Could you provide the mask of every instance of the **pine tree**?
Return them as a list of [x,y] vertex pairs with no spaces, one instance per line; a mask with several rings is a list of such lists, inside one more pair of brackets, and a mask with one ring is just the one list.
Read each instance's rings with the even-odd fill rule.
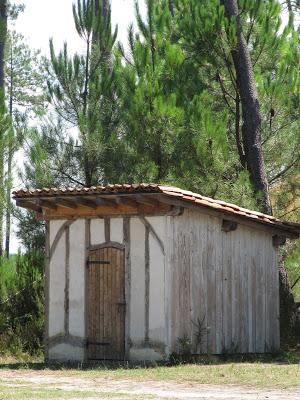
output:
[[39,51],[34,51],[29,48],[25,41],[24,37],[14,31],[8,33],[6,50],[5,65],[5,82],[7,90],[6,97],[7,109],[10,122],[10,128],[7,133],[6,146],[6,179],[5,226],[5,252],[7,257],[9,256],[11,229],[11,215],[13,211],[13,206],[11,202],[11,191],[13,183],[13,173],[14,155],[24,142],[29,121],[39,118],[44,115],[46,111],[45,80],[45,69]]
[[135,3],[137,24],[139,32],[135,35],[132,25],[129,29],[129,44],[130,54],[126,53],[122,45],[118,45],[126,65],[120,72],[121,81],[119,94],[122,104],[124,126],[126,131],[126,140],[132,150],[132,167],[128,174],[129,179],[140,181],[151,181],[156,182],[169,181],[174,173],[174,167],[177,162],[175,158],[176,143],[182,128],[183,118],[183,113],[181,108],[177,106],[177,96],[174,75],[183,61],[182,55],[179,47],[170,42],[170,15],[167,1],[158,3],[153,0],[146,0],[147,10],[146,21],[143,20],[137,2]]
[[[68,54],[68,49],[65,43],[63,51],[56,56],[52,40],[50,41],[51,65],[54,82],[49,82],[49,91],[52,103],[55,107],[58,114],[70,125],[77,127],[79,134],[79,141],[73,156],[77,160],[79,173],[78,180],[89,186],[101,182],[106,182],[110,174],[106,162],[114,150],[113,144],[116,144],[118,136],[117,128],[118,110],[118,104],[114,97],[115,89],[115,73],[111,56],[117,33],[117,29],[112,33],[110,10],[107,2],[97,2],[86,0],[79,1],[73,7],[73,15],[77,32],[84,42],[86,50],[84,55],[75,54],[72,58]],[[103,13],[98,11],[102,9]]]

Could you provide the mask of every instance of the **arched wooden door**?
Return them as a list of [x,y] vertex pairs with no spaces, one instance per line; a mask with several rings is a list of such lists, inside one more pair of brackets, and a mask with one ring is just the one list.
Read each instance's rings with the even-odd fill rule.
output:
[[89,251],[88,263],[88,339],[87,343],[88,347],[88,358],[91,360],[120,360],[124,359],[125,347],[125,313],[126,309],[125,296],[125,279],[124,250],[116,247],[105,247]]

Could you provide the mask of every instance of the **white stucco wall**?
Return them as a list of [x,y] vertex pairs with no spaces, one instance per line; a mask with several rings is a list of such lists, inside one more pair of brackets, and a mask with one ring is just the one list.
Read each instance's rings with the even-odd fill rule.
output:
[[84,348],[65,343],[61,343],[54,346],[49,349],[49,357],[51,360],[64,361],[83,361],[84,359]]
[[63,225],[66,221],[67,220],[52,220],[50,223],[50,230],[49,234],[50,238],[50,247],[51,247],[56,236],[59,230]]
[[70,226],[70,251],[69,266],[70,270],[69,274],[69,331],[72,336],[85,337],[85,260],[85,219],[79,219]]
[[111,225],[110,240],[113,242],[123,243],[123,218],[112,218],[110,224]]
[[[129,359],[134,360],[159,360],[164,357],[166,345],[165,300],[165,266],[163,250],[157,240],[156,234],[164,244],[165,238],[166,217],[150,217],[146,219],[155,231],[155,236],[150,228],[149,241],[149,265],[150,271],[149,294],[149,344],[145,344],[145,254],[145,247],[146,229],[142,220],[137,217],[130,218],[130,235],[129,250],[130,258],[126,267],[130,266],[130,294],[127,300],[127,313],[129,317],[129,323],[125,336],[129,341]],[[85,294],[86,220],[78,219],[69,226],[70,251],[69,256],[69,286],[68,333],[72,336],[85,339]],[[66,284],[65,280],[66,266],[66,234],[64,233],[59,242],[50,264],[50,287],[49,322],[50,326],[49,333],[50,338],[56,335],[65,335],[65,292]],[[49,349],[49,358],[59,360],[76,360],[80,361],[84,359],[84,348],[67,343],[52,344]],[[105,222],[103,218],[90,220],[90,245],[96,245],[105,243]],[[122,244],[124,240],[123,218],[110,218],[110,241]],[[65,221],[50,221],[50,239],[52,243],[58,231]]]
[[[165,331],[166,326],[165,321],[165,261],[163,252],[156,238],[150,232],[149,242],[150,280],[149,311],[149,337],[153,344],[157,342],[163,344],[165,341],[166,332]],[[151,217],[147,219],[163,244],[164,244],[165,234],[165,217]]]
[[[50,262],[49,285],[49,336],[58,335],[64,331],[64,310],[65,288],[65,253],[66,245],[65,234],[63,234],[57,245]],[[54,221],[56,220],[50,222],[50,249],[58,231],[65,221]]]
[[130,302],[131,300],[130,309],[130,338],[134,346],[135,345],[140,345],[143,343],[145,336],[145,228],[142,222],[137,218],[133,218],[130,220],[131,244],[130,254],[131,256],[131,291]]
[[90,235],[91,245],[95,245],[104,243],[106,241],[105,240],[104,219],[100,218],[98,219],[93,219],[91,220],[90,229]]

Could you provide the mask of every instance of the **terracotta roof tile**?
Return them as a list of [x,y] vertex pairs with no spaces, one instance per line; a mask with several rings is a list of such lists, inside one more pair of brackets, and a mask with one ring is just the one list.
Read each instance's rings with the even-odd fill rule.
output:
[[14,191],[13,195],[15,199],[37,198],[42,196],[49,197],[53,197],[61,195],[69,195],[106,194],[159,193],[169,197],[175,199],[201,206],[211,208],[219,211],[249,219],[253,221],[263,223],[270,226],[274,226],[299,235],[300,233],[300,224],[282,221],[272,216],[266,215],[259,212],[246,209],[233,204],[203,196],[199,194],[195,193],[175,187],[162,185],[141,183],[142,184],[119,184],[102,186],[82,187],[45,188],[39,189],[22,189]]

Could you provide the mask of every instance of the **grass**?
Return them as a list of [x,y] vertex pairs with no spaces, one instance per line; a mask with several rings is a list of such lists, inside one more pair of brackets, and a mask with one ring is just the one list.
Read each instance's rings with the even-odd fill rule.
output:
[[[49,399],[53,399],[57,400],[60,399],[64,400],[78,398],[78,399],[99,398],[100,393],[93,391],[84,391],[84,392],[75,390],[69,391],[64,390],[60,389],[51,389],[47,387],[40,386],[33,388],[24,386],[24,384],[19,385],[17,384],[12,387],[8,387],[8,386],[0,382],[0,400],[23,400],[27,399],[32,400]],[[144,400],[152,399],[155,397],[146,395],[140,396],[132,396],[125,393],[121,393],[107,392],[103,391],[105,392],[101,392],[101,399],[105,399]]]
[[87,367],[80,365],[74,366],[70,366],[66,364],[57,364],[47,365],[40,362],[30,362],[16,363],[14,359],[4,359],[0,365],[0,370],[19,370],[21,374],[29,372],[33,373],[40,372],[56,376],[77,377],[97,379],[97,378],[104,379],[119,380],[126,379],[137,381],[138,380],[164,381],[201,384],[229,384],[282,387],[283,388],[295,386],[300,386],[300,355],[295,355],[286,354],[276,358],[271,358],[267,356],[258,356],[258,358],[250,358],[246,361],[236,358],[225,361],[216,357],[212,357],[205,359],[205,363],[199,364],[185,364],[170,366],[126,366],[122,365],[118,366],[97,366],[93,368]]
[[137,400],[158,398],[150,394],[138,395],[130,392],[130,384],[150,386],[154,384],[163,385],[167,383],[181,384],[188,389],[202,384],[211,385],[235,385],[259,388],[300,389],[300,356],[285,354],[276,358],[261,356],[243,361],[237,358],[226,360],[215,357],[208,357],[203,364],[184,364],[172,366],[154,366],[150,367],[134,366],[100,366],[93,368],[87,366],[60,364],[47,365],[37,360],[33,362],[17,362],[13,358],[0,360],[0,400],[51,399],[94,399],[99,398],[104,399]]

